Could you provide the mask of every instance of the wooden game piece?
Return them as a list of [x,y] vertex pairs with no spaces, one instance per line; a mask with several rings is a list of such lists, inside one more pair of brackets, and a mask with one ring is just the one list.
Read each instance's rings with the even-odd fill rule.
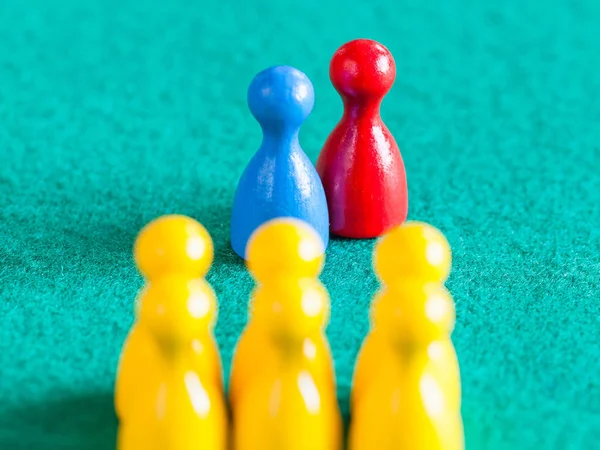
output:
[[316,167],[323,183],[328,205],[331,233],[350,238],[370,238],[377,237],[394,227],[402,224],[407,217],[408,201],[407,182],[404,164],[398,147],[392,135],[380,118],[380,103],[393,84],[396,72],[394,59],[387,48],[373,40],[359,39],[345,44],[335,52],[330,65],[330,77],[333,85],[343,99],[344,111],[342,118],[328,138],[318,159]]
[[308,223],[298,219],[288,217],[270,220],[254,232],[248,244],[246,262],[248,269],[255,280],[262,283],[283,277],[300,278],[316,278],[321,274],[324,263],[324,245],[320,237]]
[[[170,215],[161,217],[151,222],[140,232],[134,247],[134,254],[137,267],[145,278],[147,283],[136,300],[136,310],[139,310],[149,284],[154,280],[170,273],[174,273],[192,278],[201,278],[207,274],[213,259],[213,244],[209,234],[203,226],[189,217],[177,215]],[[156,383],[160,372],[158,352],[154,341],[145,330],[134,324],[121,352],[115,388],[115,409],[118,417],[122,420],[126,415],[127,404],[136,401],[139,392],[143,392]],[[201,342],[196,342],[193,348],[199,358],[209,359],[215,362],[216,367],[214,375],[216,381],[222,384],[222,374],[220,358],[214,338],[210,334]]]
[[144,385],[146,390],[127,406],[127,415],[120,423],[117,450],[195,450],[200,448],[208,450],[225,450],[227,446],[227,413],[222,386],[214,379],[218,364],[210,355],[199,354],[196,343],[200,343],[201,348],[209,348],[211,344],[207,339],[211,335],[216,313],[216,299],[211,288],[205,280],[172,273],[153,280],[145,291],[140,307],[138,326],[146,331],[155,343],[159,356],[158,371],[156,375],[157,382],[154,386]]
[[423,284],[430,283],[443,284],[449,275],[451,263],[451,253],[449,245],[446,239],[440,231],[429,225],[418,222],[407,222],[403,226],[395,228],[380,239],[374,252],[373,266],[383,288],[374,297],[371,309],[371,317],[372,329],[365,339],[358,357],[354,375],[351,401],[353,405],[357,402],[364,385],[372,374],[379,366],[377,362],[387,360],[391,357],[389,353],[390,348],[384,343],[386,337],[377,331],[373,318],[373,312],[379,302],[379,298],[386,290],[386,286],[392,286],[405,283],[410,280]]
[[441,232],[432,226],[422,222],[411,221],[392,230],[379,240],[374,251],[373,258],[374,271],[382,285],[389,286],[396,284],[401,284],[408,280],[414,280],[424,283],[444,284],[449,275],[451,267],[451,251],[448,241]]
[[144,385],[152,386],[158,383],[158,377],[160,368],[158,351],[154,342],[145,330],[141,329],[136,322],[131,329],[122,349],[118,366],[116,383],[115,384],[115,411],[119,420],[124,420],[128,409],[127,406],[135,401],[138,392],[148,390]]
[[166,215],[156,219],[144,227],[139,234],[134,245],[134,257],[139,270],[146,280],[152,280],[157,276],[161,276],[167,273],[176,273],[182,275],[188,275],[192,278],[205,277],[212,263],[214,255],[213,242],[207,230],[195,220],[183,215]]
[[[327,296],[314,289],[314,280],[302,279],[292,282],[284,278],[259,287],[258,297],[265,296],[261,301],[256,301],[253,319],[258,327],[264,331],[266,341],[271,348],[272,354],[269,359],[260,361],[260,376],[253,376],[245,384],[242,392],[232,406],[234,422],[233,439],[234,450],[331,450],[341,448],[341,419],[332,385],[314,373],[314,365],[307,356],[305,349],[305,341],[322,332],[328,315],[328,305]],[[291,291],[296,301],[288,301],[287,297]]]
[[329,221],[324,190],[317,172],[299,144],[298,135],[300,127],[311,112],[314,102],[313,86],[305,74],[290,66],[276,66],[265,70],[254,77],[248,91],[248,106],[263,130],[263,142],[241,176],[233,202],[231,222],[231,242],[233,250],[240,256],[244,258],[248,239],[257,227],[271,219],[279,217],[295,217],[309,223],[320,235],[326,248],[329,238]]
[[371,313],[372,328],[359,354],[353,382],[351,405],[353,419],[349,435],[350,450],[413,448],[458,450],[465,447],[460,407],[460,376],[455,352],[450,339],[455,319],[454,303],[450,294],[442,285],[449,273],[451,256],[449,245],[441,233],[429,225],[412,222],[391,231],[380,240],[374,252],[374,266],[382,285],[374,300]]
[[[260,319],[255,321],[256,313],[252,312],[252,317],[240,338],[236,347],[232,364],[229,388],[229,401],[232,406],[236,404],[254,377],[261,377],[264,366],[275,357],[275,350],[271,344],[266,331],[261,325]],[[320,281],[307,278],[297,279],[285,279],[286,287],[284,294],[278,281],[264,285],[256,289],[251,300],[254,306],[254,311],[260,311],[272,303],[271,295],[283,295],[282,302],[287,303],[301,303],[304,298],[312,296],[327,298],[327,291]],[[323,331],[318,331],[306,337],[303,346],[307,364],[315,377],[321,381],[320,385],[331,385],[331,391],[335,392],[335,377],[333,368],[331,352]]]
[[[247,263],[250,272],[259,285],[252,294],[249,306],[249,321],[239,340],[233,357],[229,387],[229,399],[232,406],[236,404],[240,395],[253,377],[261,374],[263,368],[273,357],[275,351],[271,345],[266,332],[255,319],[256,311],[261,311],[272,303],[272,297],[279,288],[281,280],[285,280],[287,288],[280,301],[297,305],[310,296],[322,298],[325,303],[328,321],[329,303],[327,291],[317,278],[323,268],[323,244],[317,233],[304,222],[291,218],[282,218],[269,221],[258,228],[253,234],[248,244]],[[322,385],[331,385],[335,396],[335,378],[330,349],[322,330],[306,338],[304,345],[305,356],[316,377],[323,380]]]

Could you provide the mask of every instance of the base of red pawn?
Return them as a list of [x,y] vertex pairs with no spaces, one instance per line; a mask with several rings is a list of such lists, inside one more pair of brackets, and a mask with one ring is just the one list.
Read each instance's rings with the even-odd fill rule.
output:
[[344,226],[334,226],[335,221],[333,219],[330,229],[330,233],[338,237],[353,239],[372,239],[380,237],[392,229],[402,225],[406,220],[406,216],[397,220],[388,222],[384,224],[378,223],[371,223],[357,222],[349,223]]

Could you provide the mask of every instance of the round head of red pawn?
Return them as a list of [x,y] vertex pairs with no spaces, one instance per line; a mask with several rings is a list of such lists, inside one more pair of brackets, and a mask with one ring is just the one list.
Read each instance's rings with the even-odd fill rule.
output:
[[330,64],[330,77],[333,85],[342,97],[358,98],[382,98],[391,88],[394,82],[396,74],[396,68],[394,60],[389,50],[384,46],[376,41],[365,39],[358,39],[349,42],[340,47],[335,53]]

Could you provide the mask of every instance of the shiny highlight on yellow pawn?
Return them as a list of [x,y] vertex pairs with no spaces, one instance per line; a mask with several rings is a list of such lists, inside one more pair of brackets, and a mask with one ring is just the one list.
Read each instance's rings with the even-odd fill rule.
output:
[[455,318],[454,303],[450,294],[442,285],[450,272],[451,254],[447,240],[438,230],[424,223],[408,222],[381,238],[374,251],[374,268],[382,284],[372,303],[371,314],[372,327],[361,348],[354,373],[351,402],[352,421],[349,433],[349,449],[354,450],[417,448],[427,450],[462,450],[464,446],[463,428],[460,412],[460,376],[457,358],[450,338]]

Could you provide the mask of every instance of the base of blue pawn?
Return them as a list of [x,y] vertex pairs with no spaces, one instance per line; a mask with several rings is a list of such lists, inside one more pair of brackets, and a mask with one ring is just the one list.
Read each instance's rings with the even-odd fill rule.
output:
[[275,218],[292,217],[306,222],[319,234],[326,249],[329,241],[329,214],[324,190],[320,179],[314,167],[298,146],[292,146],[291,150],[275,155],[266,155],[262,149],[253,157],[240,179],[233,203],[230,234],[232,248],[241,257],[245,259],[246,246],[253,232],[264,223]]

